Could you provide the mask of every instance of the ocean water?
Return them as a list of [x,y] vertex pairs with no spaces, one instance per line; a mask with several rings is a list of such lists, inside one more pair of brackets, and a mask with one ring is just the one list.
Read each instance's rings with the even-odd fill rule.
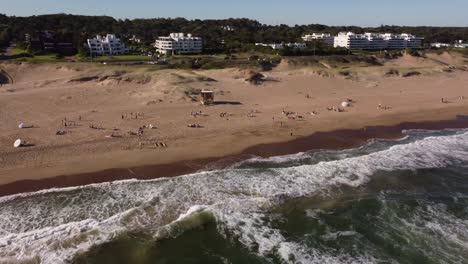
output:
[[374,140],[358,148],[339,151],[313,151],[269,158],[253,158],[220,170],[204,171],[179,177],[146,181],[132,180],[63,189],[55,189],[0,198],[0,263],[265,263],[468,263],[468,130],[448,130],[434,131],[412,130],[405,131],[406,137],[398,140]]

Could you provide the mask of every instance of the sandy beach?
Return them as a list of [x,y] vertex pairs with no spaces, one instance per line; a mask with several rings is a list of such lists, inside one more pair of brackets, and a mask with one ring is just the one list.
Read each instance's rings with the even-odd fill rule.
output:
[[[135,177],[141,174],[128,169],[184,162],[185,169],[180,169],[179,174],[200,169],[220,157],[250,154],[269,156],[267,152],[251,151],[250,147],[304,138],[315,133],[349,129],[360,129],[367,126],[389,126],[407,122],[422,122],[453,119],[458,115],[468,115],[468,71],[466,59],[460,55],[446,53],[425,58],[415,58],[408,55],[385,62],[383,66],[327,65],[309,67],[293,65],[284,60],[276,69],[261,73],[267,78],[257,86],[244,80],[250,75],[249,70],[231,69],[203,71],[173,70],[154,71],[144,66],[120,66],[85,64],[4,64],[0,66],[10,83],[0,86],[0,185],[7,186],[12,183],[43,179],[66,175],[84,175],[111,169],[121,175],[118,179]],[[215,90],[215,106],[201,106],[196,92],[203,89]],[[28,147],[14,148],[12,143],[19,138],[33,145]],[[33,125],[33,128],[18,129],[20,122]],[[145,126],[141,139],[136,135],[139,128]],[[91,182],[70,181],[67,186]],[[351,103],[348,108],[340,105],[349,99]],[[167,174],[175,169],[160,169]],[[412,72],[420,73],[406,77],[402,76]],[[101,177],[99,181],[116,179]],[[328,110],[342,108],[343,112]],[[187,127],[195,123],[199,128]],[[62,130],[65,135],[55,135]],[[347,140],[340,135],[341,142]]]

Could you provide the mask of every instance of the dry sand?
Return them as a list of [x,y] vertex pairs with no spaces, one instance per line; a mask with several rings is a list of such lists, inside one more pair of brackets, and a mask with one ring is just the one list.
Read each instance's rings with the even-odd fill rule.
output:
[[[10,84],[0,86],[0,185],[22,180],[91,172],[112,168],[127,168],[222,156],[239,153],[252,145],[286,141],[309,135],[315,132],[349,128],[358,128],[370,125],[389,125],[407,121],[425,121],[446,119],[468,114],[468,99],[460,100],[460,96],[468,97],[468,72],[462,67],[465,60],[455,55],[442,54],[427,58],[414,58],[407,56],[388,62],[384,66],[335,68],[319,67],[290,67],[283,65],[265,74],[267,81],[257,87],[245,81],[246,71],[234,69],[203,71],[190,71],[174,70],[154,71],[142,66],[119,66],[80,64],[46,64],[42,65],[20,64],[1,64],[0,68],[9,75]],[[186,95],[198,89],[212,89],[219,104],[206,107]],[[339,107],[348,97],[356,102],[343,113],[328,111],[326,107]],[[127,133],[150,123],[158,129],[145,129],[141,140]],[[12,144],[17,137],[27,141],[35,146],[14,149]],[[283,110],[297,113],[303,119],[290,119],[282,114]],[[417,70],[421,75],[404,78],[401,74]],[[35,125],[29,129],[18,129],[19,122]],[[63,127],[62,122],[65,118],[77,125]],[[398,70],[399,75],[385,76],[390,69]],[[129,119],[130,113],[144,113],[136,119]],[[155,142],[164,142],[168,148],[154,147]],[[460,66],[450,72],[444,71],[446,66]],[[186,124],[199,124],[203,128],[189,128]],[[192,117],[191,112],[202,111],[202,116]],[[89,128],[90,123],[105,129],[99,130]],[[55,135],[59,129],[68,133],[62,136]],[[379,104],[390,107],[386,110],[377,109]],[[112,133],[123,137],[107,138]],[[442,97],[450,103],[440,103]],[[310,115],[314,110],[318,115]],[[228,114],[220,118],[220,113]],[[122,119],[122,113],[128,118]]]

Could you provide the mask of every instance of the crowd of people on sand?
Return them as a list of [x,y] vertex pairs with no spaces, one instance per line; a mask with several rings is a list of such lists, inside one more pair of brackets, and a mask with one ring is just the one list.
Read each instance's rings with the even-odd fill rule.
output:
[[[136,132],[130,131],[127,133],[131,136],[138,136],[138,144],[141,149],[143,145],[148,145],[156,147],[167,147],[166,142],[156,142],[152,141],[145,143],[142,142],[143,137],[146,129],[155,129],[156,127],[151,124],[139,127]],[[66,117],[61,120],[61,126],[62,128],[56,131],[55,135],[61,136],[70,133],[70,131],[65,129],[77,126],[77,122]],[[345,112],[345,107],[349,107],[356,102],[352,99],[348,98],[341,104],[342,107],[330,106],[332,107],[326,107],[326,110],[337,112]],[[121,114],[121,120],[134,119],[140,119],[145,116],[143,112],[132,112]],[[304,116],[292,111],[285,111],[283,108],[282,115],[291,120],[304,120]],[[117,133],[118,129],[114,128],[112,133],[106,136],[106,138],[118,138],[123,137]],[[208,116],[200,110],[198,111],[191,111],[191,116],[195,118],[199,116]],[[247,115],[247,117],[252,118],[256,117],[256,114],[261,113],[257,110],[250,110]],[[100,125],[92,124],[88,127],[97,130],[105,130],[105,128]],[[391,109],[391,107],[383,104],[378,104],[377,109],[382,110],[386,110]],[[191,123],[186,126],[192,128],[202,128],[204,127],[197,123]],[[224,118],[230,115],[226,112],[221,112],[218,117]],[[442,97],[440,100],[441,103],[450,103],[447,98]],[[317,110],[306,113],[312,115],[318,115]],[[464,100],[465,96],[458,96],[456,100]],[[290,130],[288,135],[293,136],[294,134],[292,130]],[[81,114],[76,120],[82,121]],[[311,98],[308,93],[305,98]],[[272,119],[275,124],[275,118],[273,115]],[[283,126],[283,121],[281,121],[281,126]],[[26,126],[22,126],[19,128],[23,128]]]
[[97,130],[104,130],[104,128],[102,126],[93,124],[91,124],[90,123],[89,128]]
[[201,110],[199,111],[193,111],[191,112],[191,116],[195,117],[200,116],[204,116],[203,112]]
[[[65,118],[61,120],[62,126],[65,127],[76,127],[76,121],[67,119],[67,117],[65,117]],[[78,118],[79,121],[83,120],[82,119],[81,114]]]
[[[69,118],[65,117],[61,120],[61,126],[65,128],[76,127],[77,127],[77,122],[74,120],[70,120]],[[55,135],[61,136],[69,133],[71,132],[63,129],[60,129],[56,131]],[[82,118],[80,114],[78,117],[79,122],[80,121],[82,121]]]
[[151,146],[155,148],[166,148],[168,147],[167,143],[163,142],[155,142],[151,141],[147,142],[139,141],[138,144],[140,149],[141,149],[146,145],[151,147]]
[[132,112],[128,114],[128,113],[121,114],[121,118],[122,120],[129,119],[138,119],[144,117],[144,113],[142,112]]
[[344,112],[346,111],[342,108],[340,107],[336,107],[332,106],[334,107],[329,107],[325,108],[329,111],[340,112]]
[[256,116],[256,114],[261,113],[261,112],[255,109],[253,109],[249,111],[247,115],[247,117],[251,118],[255,118]]
[[[69,119],[68,117],[64,117],[61,121],[61,127],[63,128],[58,129],[55,133],[56,136],[62,136],[70,133],[71,131],[66,129],[68,128],[77,127],[78,125],[77,121]],[[141,140],[144,134],[144,129],[156,129],[157,127],[151,124],[147,125],[144,125],[138,128],[137,132],[130,131],[127,133],[131,136],[138,136],[139,141],[139,145],[141,145]],[[121,117],[123,119],[129,119],[127,118],[136,119],[144,117],[144,113],[140,112],[133,113],[128,114],[122,114]],[[107,138],[122,138],[123,136],[117,132],[121,130],[118,128],[113,128],[111,134],[104,136]],[[107,130],[103,126],[92,123],[88,125],[90,129],[99,130]],[[154,145],[156,147],[167,147],[167,144],[164,142],[151,142],[151,145]],[[32,128],[32,125],[25,125],[24,123],[20,123],[19,127],[20,129],[25,128]],[[82,116],[80,115],[76,118],[80,121],[82,121]],[[201,127],[200,125],[196,125],[196,127]],[[197,113],[201,115],[201,111]]]
[[377,109],[382,110],[386,110],[391,109],[391,107],[386,105],[379,104],[377,108]]

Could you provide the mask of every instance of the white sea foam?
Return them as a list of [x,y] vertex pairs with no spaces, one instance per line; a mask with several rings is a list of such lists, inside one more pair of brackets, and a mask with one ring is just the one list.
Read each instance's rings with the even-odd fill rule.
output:
[[[145,181],[132,180],[74,188],[58,189],[7,197],[0,199],[0,261],[12,258],[23,259],[38,257],[45,263],[63,263],[78,252],[88,249],[92,245],[102,243],[127,230],[144,229],[160,237],[178,235],[170,230],[192,228],[200,219],[208,214],[215,218],[220,229],[236,235],[245,246],[254,249],[261,255],[274,252],[286,262],[302,261],[306,263],[339,263],[344,260],[349,263],[356,262],[376,262],[370,257],[354,258],[347,256],[331,256],[323,252],[312,252],[286,239],[265,221],[265,211],[288,198],[310,196],[330,187],[344,185],[355,187],[365,184],[376,171],[410,170],[464,164],[468,163],[468,133],[454,135],[427,137],[413,142],[391,146],[369,154],[345,157],[340,159],[290,167],[265,169],[237,168],[197,173],[180,177]],[[196,207],[192,205],[205,205]]]
[[[392,200],[388,201],[382,199],[384,211],[380,216],[381,230],[379,235],[384,236],[389,229],[396,236],[404,240],[413,247],[419,249],[419,251],[424,252],[436,262],[454,263],[464,263],[468,257],[468,220],[457,217],[450,212],[444,204],[421,201],[407,216],[403,218],[397,214],[398,210],[391,208],[396,205]],[[398,246],[398,241],[393,242]]]

